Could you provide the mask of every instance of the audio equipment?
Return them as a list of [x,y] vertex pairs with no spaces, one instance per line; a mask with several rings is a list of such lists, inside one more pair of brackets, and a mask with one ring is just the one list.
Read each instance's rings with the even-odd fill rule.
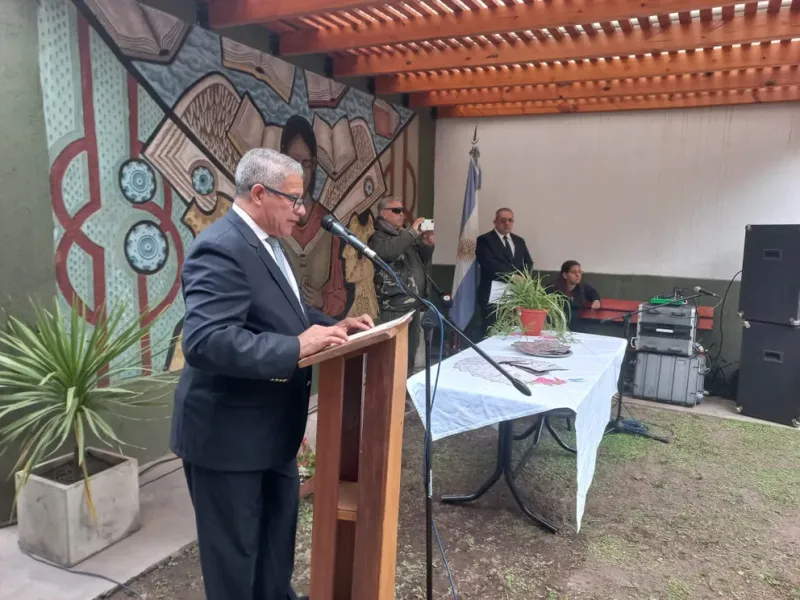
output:
[[707,371],[705,354],[698,354],[691,356],[673,356],[639,351],[636,355],[635,373],[632,390],[633,397],[692,407],[701,402],[704,396],[704,384]]
[[800,427],[800,328],[768,323],[745,321],[743,331],[737,395],[736,400],[740,411],[748,416],[778,423]]
[[659,353],[675,355],[690,356],[694,354],[697,323],[697,311],[695,306],[687,304],[673,305],[664,304],[642,303],[639,308],[639,314],[637,326],[637,335],[633,342],[635,349],[641,352]]
[[746,225],[739,305],[740,316],[747,321],[781,324],[796,327],[800,326],[800,225]]

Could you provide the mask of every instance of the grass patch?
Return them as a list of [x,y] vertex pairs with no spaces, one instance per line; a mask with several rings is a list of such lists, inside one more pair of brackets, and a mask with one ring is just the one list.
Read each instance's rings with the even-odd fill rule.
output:
[[685,583],[679,580],[675,580],[673,579],[668,582],[666,591],[668,600],[691,600],[692,596],[690,587]]

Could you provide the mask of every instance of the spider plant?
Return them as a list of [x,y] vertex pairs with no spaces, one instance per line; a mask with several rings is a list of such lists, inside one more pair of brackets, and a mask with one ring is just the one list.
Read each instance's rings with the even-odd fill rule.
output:
[[504,278],[506,287],[496,306],[495,314],[496,318],[495,324],[489,329],[489,335],[508,335],[515,331],[520,330],[522,326],[519,309],[543,310],[548,312],[545,324],[545,329],[553,331],[559,340],[568,341],[572,338],[569,330],[570,312],[570,304],[562,293],[549,291],[543,277],[528,270],[523,270],[508,274]]
[[94,326],[87,321],[85,311],[74,303],[68,316],[56,304],[54,312],[33,303],[33,326],[9,316],[7,332],[0,332],[0,422],[7,422],[0,429],[0,452],[14,445],[22,447],[13,471],[21,471],[20,491],[35,468],[65,446],[72,450],[73,468],[82,473],[91,515],[95,515],[86,463],[88,433],[109,447],[127,445],[119,439],[107,418],[111,413],[124,417],[119,410],[130,407],[156,404],[155,399],[142,399],[142,392],[105,385],[121,375],[140,375],[141,367],[124,358],[127,352],[143,343],[151,328],[140,317],[129,321],[124,320],[125,306],[99,311]]

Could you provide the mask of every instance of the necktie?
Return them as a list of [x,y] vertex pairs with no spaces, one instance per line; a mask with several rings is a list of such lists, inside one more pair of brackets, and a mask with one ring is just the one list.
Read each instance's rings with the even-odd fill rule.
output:
[[272,248],[275,261],[280,270],[287,282],[291,285],[292,277],[290,279],[289,268],[278,239],[273,237],[268,237],[266,240],[267,244]]
[[503,241],[505,248],[508,252],[511,257],[513,258],[513,253],[511,249],[509,241],[508,236],[503,236]]

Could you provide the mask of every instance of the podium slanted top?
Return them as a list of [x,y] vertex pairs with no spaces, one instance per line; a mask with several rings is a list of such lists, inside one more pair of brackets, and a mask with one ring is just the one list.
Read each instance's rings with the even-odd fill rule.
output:
[[392,339],[401,331],[407,327],[413,316],[413,311],[411,311],[400,318],[375,326],[374,328],[351,335],[346,343],[336,346],[332,346],[299,361],[298,366],[302,368],[310,366],[341,356],[355,353],[372,345]]

